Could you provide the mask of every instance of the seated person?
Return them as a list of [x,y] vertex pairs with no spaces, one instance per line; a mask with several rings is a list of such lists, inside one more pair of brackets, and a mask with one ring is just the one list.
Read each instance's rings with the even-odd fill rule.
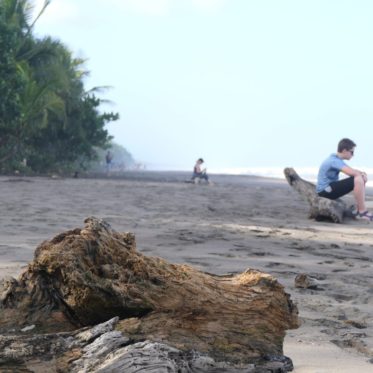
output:
[[206,172],[206,169],[202,169],[201,166],[204,162],[205,161],[201,158],[199,158],[196,163],[194,167],[192,178],[195,182],[199,180],[197,178],[206,180],[209,184],[209,178]]
[[[330,155],[322,164],[319,170],[317,182],[316,191],[319,196],[334,200],[343,196],[351,192],[353,192],[356,204],[356,217],[362,219],[373,221],[373,214],[368,211],[365,204],[365,185],[367,181],[367,177],[366,173],[350,167],[345,163],[345,160],[350,160],[354,154],[356,145],[351,139],[343,138],[338,145],[337,152]],[[339,173],[342,172],[350,177],[339,180]]]

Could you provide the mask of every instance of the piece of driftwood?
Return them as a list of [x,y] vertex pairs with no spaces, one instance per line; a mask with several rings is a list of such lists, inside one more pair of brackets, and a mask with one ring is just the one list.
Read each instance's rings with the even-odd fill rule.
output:
[[[249,269],[238,275],[218,276],[201,272],[189,266],[172,264],[159,258],[145,256],[137,252],[133,233],[117,233],[104,221],[94,218],[87,218],[83,229],[74,229],[61,234],[49,241],[44,242],[35,250],[35,257],[18,279],[6,279],[0,286],[0,333],[9,335],[27,333],[37,339],[39,334],[69,332],[88,325],[95,325],[117,316],[120,320],[115,329],[134,343],[146,341],[164,344],[185,354],[195,351],[216,361],[257,366],[271,362],[285,367],[288,362],[283,355],[283,340],[287,329],[299,327],[297,310],[282,286],[270,275]],[[70,345],[71,362],[77,360]]]
[[318,289],[319,285],[319,284],[318,280],[304,273],[299,273],[295,278],[295,286],[296,288],[311,289]]
[[204,373],[215,372],[245,373],[284,372],[291,371],[293,367],[290,359],[285,357],[264,360],[257,364],[236,364],[225,361],[218,361],[195,350],[185,352],[163,343],[148,340],[136,342],[121,332],[115,329],[118,324],[118,316],[106,322],[90,328],[85,328],[70,332],[49,334],[37,334],[31,335],[25,332],[21,335],[0,335],[0,372],[30,372],[39,373],[52,372],[85,373],[89,372],[112,373],[116,372],[135,373]]
[[337,223],[342,223],[345,217],[353,217],[353,206],[348,207],[342,199],[332,200],[318,196],[316,192],[316,185],[301,178],[293,168],[285,168],[284,171],[285,176],[290,186],[294,188],[310,205],[309,216],[310,219],[314,219],[319,221],[324,220],[328,220]]

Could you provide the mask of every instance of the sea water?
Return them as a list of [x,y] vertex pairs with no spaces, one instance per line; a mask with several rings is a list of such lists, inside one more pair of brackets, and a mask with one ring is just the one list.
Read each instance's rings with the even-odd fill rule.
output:
[[[251,175],[274,178],[284,179],[284,168],[278,167],[252,167],[250,168],[229,168],[209,169],[209,174],[220,174],[243,175]],[[318,167],[294,167],[295,170],[301,178],[311,182],[316,183],[318,171]],[[363,171],[367,173],[368,177],[367,187],[373,187],[373,168],[359,167],[355,168]],[[341,172],[340,177],[344,177]]]
[[[215,174],[238,175],[242,176],[246,175],[276,178],[284,180],[284,167],[222,167],[216,168],[207,166],[207,172],[211,175]],[[318,171],[319,167],[294,167],[295,170],[301,178],[311,182],[316,183]],[[146,164],[146,170],[161,171],[188,171],[192,172],[190,168],[187,168],[178,166]],[[368,176],[368,180],[367,187],[373,187],[373,168],[360,166],[354,168],[366,172]],[[345,176],[341,172],[340,177],[342,178]]]

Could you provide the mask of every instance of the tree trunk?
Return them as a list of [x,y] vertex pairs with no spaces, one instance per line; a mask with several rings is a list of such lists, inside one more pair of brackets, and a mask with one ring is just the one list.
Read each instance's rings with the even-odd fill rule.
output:
[[32,333],[71,331],[79,327],[97,324],[118,315],[120,319],[116,328],[135,342],[147,340],[168,345],[184,352],[196,350],[217,360],[235,363],[255,364],[270,358],[283,359],[283,340],[287,329],[298,328],[297,310],[282,286],[270,275],[249,269],[238,275],[218,276],[201,272],[187,265],[175,265],[155,257],[146,257],[136,251],[134,235],[130,233],[116,233],[106,222],[93,218],[87,218],[85,228],[68,231],[40,245],[35,252],[35,258],[17,280],[9,279],[0,286],[0,332],[7,333],[11,331],[19,333],[22,328],[33,325]]
[[303,180],[296,172],[293,168],[285,168],[284,172],[286,179],[291,187],[292,187],[310,204],[309,218],[317,220],[328,220],[337,223],[342,223],[345,216],[346,217],[353,217],[352,211],[354,206],[348,207],[342,199],[332,200],[318,196],[316,193],[316,187],[313,183]]

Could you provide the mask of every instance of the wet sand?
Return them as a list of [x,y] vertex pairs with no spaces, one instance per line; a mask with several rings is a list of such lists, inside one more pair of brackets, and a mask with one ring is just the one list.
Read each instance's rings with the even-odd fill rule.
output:
[[[307,220],[308,205],[283,180],[244,176],[211,175],[213,186],[191,184],[183,182],[191,176],[187,173],[167,172],[128,172],[123,177],[93,178],[88,179],[48,178],[0,177],[1,205],[0,228],[0,278],[9,275],[16,277],[32,258],[37,245],[63,231],[82,226],[85,217],[94,216],[107,220],[115,230],[135,232],[138,250],[147,255],[162,257],[172,262],[190,264],[203,271],[219,274],[241,272],[250,267],[269,273],[279,279],[299,308],[302,327],[288,332],[284,345],[285,354],[292,359],[297,373],[373,372],[373,223],[348,220],[341,225]],[[319,281],[317,290],[295,288],[294,279],[298,273],[306,273]],[[373,194],[369,189],[368,202],[373,208]]]

